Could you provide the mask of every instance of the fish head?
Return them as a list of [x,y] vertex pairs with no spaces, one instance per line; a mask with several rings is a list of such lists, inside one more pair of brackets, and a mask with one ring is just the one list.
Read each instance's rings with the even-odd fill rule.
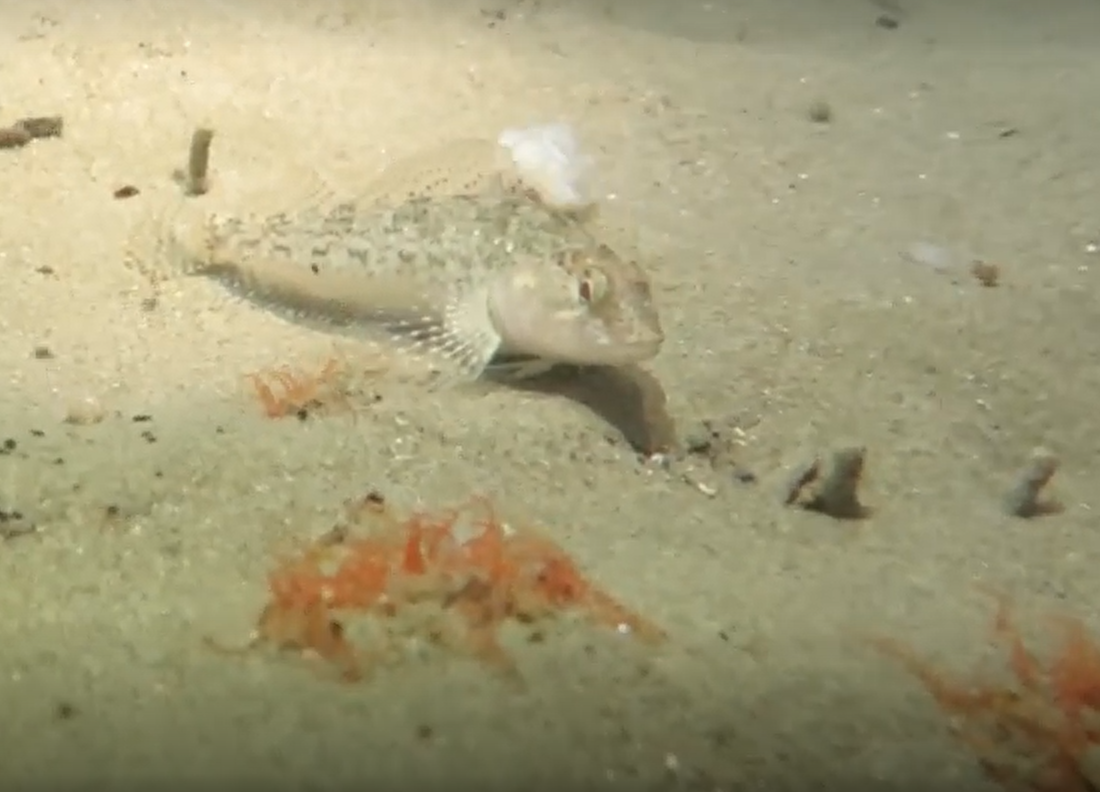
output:
[[501,339],[502,353],[533,356],[559,363],[586,366],[621,366],[645,361],[657,356],[665,338],[652,296],[649,278],[638,264],[621,256],[606,244],[595,244],[555,254],[549,259],[533,259],[519,262],[495,280],[488,293],[490,317]]

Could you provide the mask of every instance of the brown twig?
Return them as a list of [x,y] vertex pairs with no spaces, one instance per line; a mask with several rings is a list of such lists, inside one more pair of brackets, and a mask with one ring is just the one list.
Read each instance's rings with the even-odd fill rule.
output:
[[1030,460],[1019,475],[1017,481],[1005,498],[1005,507],[1009,514],[1023,518],[1028,518],[1060,512],[1063,506],[1056,500],[1043,498],[1043,491],[1058,469],[1059,461],[1053,453],[1043,448],[1037,448],[1032,451]]
[[59,116],[49,116],[45,117],[30,117],[22,119],[16,122],[15,126],[23,129],[34,139],[54,137],[61,137],[64,125],[63,118]]
[[[836,519],[862,519],[871,512],[860,501],[858,492],[867,451],[862,447],[849,447],[838,450],[833,454],[826,468],[818,458],[796,470],[784,491],[784,504],[789,505],[799,504],[804,509],[825,514]],[[806,488],[815,485],[810,492],[806,493]]]
[[205,194],[209,189],[209,183],[208,174],[210,150],[214,134],[213,130],[206,128],[199,128],[193,133],[189,150],[188,164],[185,183],[185,193],[190,196],[199,196]]
[[0,127],[0,149],[9,148],[19,148],[25,146],[34,139],[52,137],[61,137],[63,130],[63,119],[59,116],[51,116],[49,117],[30,117],[21,119],[7,127]]

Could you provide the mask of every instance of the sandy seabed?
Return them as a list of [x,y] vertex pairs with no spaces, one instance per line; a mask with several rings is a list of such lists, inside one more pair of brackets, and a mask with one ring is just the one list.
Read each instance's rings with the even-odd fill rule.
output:
[[[8,3],[0,11],[0,125],[25,116],[63,115],[65,135],[1,152],[0,429],[0,508],[37,528],[0,545],[0,687],[4,704],[1,774],[12,783],[260,780],[273,790],[461,782],[502,789],[547,783],[656,789],[791,789],[861,780],[877,788],[989,784],[918,682],[859,636],[892,635],[959,673],[987,653],[990,586],[1011,596],[1026,634],[1045,647],[1052,614],[1073,613],[1098,629],[1094,479],[1100,442],[1095,400],[1100,378],[1100,138],[1097,134],[1100,6],[1083,0],[988,2],[551,2],[132,2]],[[197,124],[216,128],[215,197],[244,208],[258,195],[292,202],[314,175],[354,192],[395,157],[447,139],[558,119],[572,124],[593,154],[607,208],[631,225],[646,256],[669,341],[648,370],[663,388],[677,437],[694,437],[706,420],[735,441],[735,466],[712,469],[698,456],[664,467],[639,459],[628,428],[562,394],[490,385],[443,393],[395,392],[354,416],[272,421],[262,415],[243,375],[285,364],[312,367],[349,343],[234,299],[212,282],[177,282],[151,310],[143,286],[121,260],[144,214],[176,193],[169,177]],[[581,627],[542,645],[515,648],[529,688],[514,694],[478,664],[448,656],[383,671],[356,687],[325,681],[295,661],[264,654],[239,663],[204,650],[200,636],[246,637],[263,602],[273,546],[331,528],[343,502],[375,488],[406,508],[439,508],[478,492],[550,533],[595,580],[668,630],[670,641],[654,651]],[[813,454],[854,442],[869,449],[863,496],[873,516],[853,524],[782,506],[778,493],[794,467]],[[1005,515],[1002,497],[1034,446],[1053,448],[1062,464],[1052,486],[1065,512],[1029,521]],[[975,258],[999,266],[1000,284],[986,289],[969,272]],[[80,426],[62,419],[99,404],[105,420]],[[111,195],[125,184],[141,191],[126,201]],[[832,117],[810,120],[820,102]]]

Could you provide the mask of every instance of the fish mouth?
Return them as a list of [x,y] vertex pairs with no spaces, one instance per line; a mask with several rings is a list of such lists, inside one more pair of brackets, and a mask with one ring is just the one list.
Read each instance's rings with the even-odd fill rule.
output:
[[621,366],[645,362],[657,356],[663,344],[664,336],[660,336],[626,342],[616,341],[586,344],[573,350],[576,354],[568,356],[568,362],[578,365],[609,366]]
[[657,356],[663,344],[663,336],[627,342],[594,340],[590,338],[565,340],[558,337],[557,343],[541,344],[505,345],[498,351],[498,359],[503,360],[541,359],[564,365],[617,367],[645,362]]

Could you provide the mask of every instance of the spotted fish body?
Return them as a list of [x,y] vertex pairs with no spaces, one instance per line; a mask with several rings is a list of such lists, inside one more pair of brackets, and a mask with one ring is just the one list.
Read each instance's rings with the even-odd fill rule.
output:
[[[554,256],[594,244],[581,225],[522,197],[457,196],[411,198],[395,208],[343,202],[323,211],[311,210],[293,215],[281,213],[260,219],[211,214],[196,227],[185,221],[171,230],[170,242],[180,272],[217,278],[254,301],[286,302],[289,309],[316,306],[322,315],[368,320],[386,308],[419,307],[456,290],[472,289],[491,275],[507,272],[523,257],[549,262]],[[293,270],[288,291],[282,291],[282,270]]]
[[216,279],[253,302],[291,312],[304,321],[349,329],[381,331],[393,349],[429,358],[454,379],[479,377],[492,362],[506,357],[550,364],[624,364],[655,356],[664,338],[643,271],[599,240],[577,215],[547,206],[501,169],[468,169],[462,179],[444,169],[399,162],[364,197],[256,217],[181,212],[165,235],[163,255],[147,274],[164,277],[194,275]]

